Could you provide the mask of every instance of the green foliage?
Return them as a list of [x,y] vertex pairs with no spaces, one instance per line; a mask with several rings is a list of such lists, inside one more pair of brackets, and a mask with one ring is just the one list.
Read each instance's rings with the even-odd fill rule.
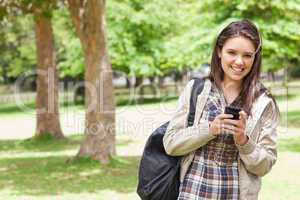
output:
[[22,17],[11,17],[4,20],[0,22],[0,34],[2,39],[0,42],[0,49],[1,47],[0,56],[0,68],[1,66],[0,74],[2,78],[0,81],[6,82],[10,79],[14,79],[35,67],[36,58],[33,27],[32,16],[24,16]]
[[[209,63],[212,49],[217,34],[231,21],[247,18],[253,21],[260,29],[263,40],[263,65],[264,71],[275,71],[284,67],[294,69],[300,66],[299,48],[300,44],[300,0],[265,0],[261,1],[255,0],[207,0],[203,1],[193,0],[177,0],[173,1],[163,0],[109,0],[107,4],[106,14],[107,22],[107,28],[108,50],[113,69],[140,76],[161,76],[175,69],[180,71],[186,68],[198,67],[205,63]],[[0,41],[0,77],[0,82],[12,80],[21,74],[34,68],[36,64],[36,60],[32,17],[24,15],[33,7],[50,8],[46,11],[53,11],[52,17],[57,51],[58,65],[61,78],[69,77],[77,79],[83,79],[85,65],[80,42],[75,33],[67,7],[58,6],[54,0],[45,1],[35,0],[16,1],[6,1],[7,2],[18,2],[22,9],[13,8],[10,4],[0,4],[0,16],[5,16],[1,22],[0,36],[5,39]]]
[[80,42],[77,36],[76,36],[74,28],[72,24],[70,15],[66,8],[62,8],[59,10],[54,11],[52,21],[54,29],[55,40],[56,48],[58,52],[58,68],[60,72],[60,78],[69,77],[78,78],[83,79],[85,63],[84,65],[84,57]]
[[298,65],[299,66],[295,65],[297,66],[292,66],[289,70],[289,76],[293,78],[300,78],[300,66]]
[[210,17],[210,27],[219,27],[225,21],[232,21],[232,19],[238,19],[247,18],[253,21],[259,28],[262,34],[263,42],[263,66],[265,71],[275,71],[284,67],[291,65],[295,66],[300,65],[299,49],[300,43],[300,34],[298,30],[300,30],[300,0],[294,0],[290,1],[286,0],[277,0],[273,1],[269,0],[260,1],[256,0],[236,0],[232,1],[224,0],[214,0],[210,1],[203,1],[202,10],[206,15]]
[[155,0],[149,1],[109,1],[107,9],[109,51],[114,69],[116,69],[139,76],[146,76],[161,75],[166,67],[176,67],[183,63],[179,60],[175,60],[169,56],[171,55],[177,57],[180,50],[178,46],[177,46],[172,49],[177,49],[176,53],[170,51],[168,44],[171,39],[181,34],[184,26],[184,22],[181,16],[183,10],[180,6],[179,1],[169,1],[165,0],[161,1]]

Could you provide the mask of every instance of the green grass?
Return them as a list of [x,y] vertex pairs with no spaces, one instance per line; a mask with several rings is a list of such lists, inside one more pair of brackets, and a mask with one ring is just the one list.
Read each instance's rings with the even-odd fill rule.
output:
[[[110,164],[106,166],[99,163],[88,158],[82,158],[74,161],[70,155],[58,154],[67,150],[74,150],[74,156],[77,151],[82,139],[82,135],[75,135],[62,140],[54,140],[50,137],[46,137],[38,139],[16,140],[12,140],[0,141],[0,196],[6,199],[22,199],[27,196],[31,199],[55,199],[56,196],[62,199],[78,199],[82,198],[91,199],[110,199],[113,195],[116,199],[137,200],[138,198],[135,193],[137,184],[137,175],[140,156],[118,156],[114,157]],[[273,200],[275,194],[278,199],[297,199],[300,195],[299,186],[300,188],[300,170],[300,137],[294,137],[292,138],[280,139],[278,145],[279,147],[278,160],[271,172],[263,180],[262,190],[259,198],[263,200],[268,199]],[[117,140],[117,148],[128,148],[133,141],[125,138]],[[51,155],[45,153],[52,152]]]
[[65,162],[70,158],[66,156],[50,156],[44,157],[27,157],[23,158],[1,159],[0,162],[1,167],[0,182],[0,188],[4,188],[9,187],[13,189],[13,195],[54,195],[65,192],[72,193],[93,192],[108,189],[124,193],[135,190],[137,181],[136,170],[138,166],[138,157],[115,157],[108,166],[104,166],[95,161],[85,158],[71,162]]
[[[171,97],[152,98],[138,99],[133,99],[123,98],[121,97],[117,99],[117,107],[127,106],[138,105],[147,105],[160,103],[165,102],[169,102],[177,99],[178,97],[173,96]],[[7,104],[0,104],[0,118],[1,116],[12,115],[18,115],[26,113],[35,113],[35,102],[28,102],[30,103],[25,103],[24,106],[26,110],[24,111],[23,107],[21,107],[16,104],[11,103]],[[63,102],[65,103],[60,103],[60,105],[61,109],[66,108],[84,110],[84,106],[83,102],[76,103],[76,104],[68,102]]]
[[[6,114],[10,114],[23,112],[22,108],[16,104],[8,103],[10,104],[0,104],[0,113],[1,115]],[[27,109],[31,111],[34,111],[35,107],[35,103],[33,102],[29,102],[31,103],[25,103],[24,105],[26,108]]]
[[287,95],[273,95],[277,102],[278,101],[284,101],[289,100],[290,101],[296,99],[298,96],[299,98],[299,95],[291,94]]
[[[127,193],[135,191],[137,182],[137,171],[139,160],[138,156],[115,156],[108,165],[102,165],[98,162],[94,161],[89,158],[71,159],[75,157],[58,153],[68,150],[73,150],[75,154],[79,148],[80,142],[83,139],[81,135],[76,135],[60,140],[55,140],[51,137],[47,137],[36,139],[35,138],[24,140],[10,140],[0,141],[0,195],[6,189],[10,190],[10,195],[20,196],[25,195],[37,196],[54,195],[58,195],[64,193],[93,193],[101,191],[111,190],[120,193]],[[117,147],[125,147],[133,141],[127,139],[121,139],[117,141]],[[52,154],[48,154],[50,151]]]
[[300,137],[293,137],[295,138],[281,139],[280,139],[278,144],[278,148],[280,152],[290,152],[299,153],[300,155]]
[[[262,189],[259,196],[261,200],[280,200],[284,199],[293,200],[298,200],[300,195],[300,190],[299,192],[300,184],[300,179],[299,181],[300,173],[300,155],[299,151],[297,152],[290,152],[286,149],[283,151],[278,151],[278,158],[277,162],[272,169],[270,173],[263,177],[262,185]],[[298,137],[297,142],[298,147],[300,139]],[[293,139],[290,139],[291,143]]]
[[281,126],[285,127],[286,126],[290,128],[300,128],[300,110],[290,110],[292,111],[285,112],[281,112],[280,115],[280,122]]
[[287,114],[288,122],[288,126],[291,127],[300,127],[300,110],[297,110],[293,111],[289,111]]
[[[104,166],[87,158],[83,158],[72,162],[67,162],[78,150],[83,137],[82,135],[73,135],[61,140],[55,140],[51,137],[35,138],[24,140],[0,140],[0,199],[12,200],[27,199],[33,200],[52,199],[97,199],[101,199],[105,200],[109,199],[134,200],[139,199],[135,193],[136,188],[139,156],[116,156],[108,166]],[[300,156],[300,136],[287,139],[280,139],[278,145],[278,160],[271,172],[263,178],[262,190],[260,193],[260,200],[289,199],[293,200],[300,196]],[[278,101],[285,105],[286,98],[296,106],[290,107],[287,113],[281,113],[282,117],[288,116],[288,127],[300,127],[300,111],[297,106],[299,101],[299,96],[292,95],[287,98],[283,96],[276,97]],[[136,150],[131,148],[136,144],[134,140],[123,138],[117,140],[117,149],[126,152]],[[17,115],[22,113],[15,105],[0,105],[0,117],[9,114]],[[157,106],[159,102],[167,101],[173,105],[177,102],[172,99],[147,99],[142,103],[146,106]],[[77,106],[65,104],[61,106],[70,106],[81,111],[84,109],[82,105]],[[132,104],[125,100],[117,106],[130,106]],[[26,105],[34,110],[34,104]]]
[[0,153],[3,152],[7,151],[20,152],[29,152],[27,151],[36,152],[37,152],[59,151],[73,149],[79,146],[82,139],[82,135],[74,135],[72,136],[67,138],[54,141],[54,139],[36,139],[32,138],[24,140],[0,140]]
[[[11,152],[17,153],[26,152],[53,152],[69,150],[73,150],[77,148],[79,148],[81,142],[83,138],[83,135],[73,135],[69,136],[66,138],[57,140],[47,135],[45,137],[36,139],[37,138],[31,138],[23,140],[0,140],[0,153]],[[118,140],[117,143],[118,147],[126,146],[132,142],[132,140],[128,139],[121,139],[123,140]]]

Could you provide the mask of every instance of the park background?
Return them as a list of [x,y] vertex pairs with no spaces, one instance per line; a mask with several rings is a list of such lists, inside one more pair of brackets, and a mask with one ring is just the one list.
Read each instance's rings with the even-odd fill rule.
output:
[[[206,75],[209,71],[210,56],[216,35],[230,22],[245,18],[252,20],[260,29],[263,42],[263,66],[261,80],[272,92],[277,100],[281,113],[280,126],[278,130],[278,160],[272,171],[263,178],[262,189],[259,199],[298,199],[300,195],[300,58],[300,0],[201,0],[99,0],[1,0],[0,5],[0,191],[0,200],[20,199],[24,200],[61,199],[111,199],[130,200],[139,199],[136,193],[138,166],[145,142],[150,133],[161,124],[169,120],[176,109],[176,100],[188,80],[192,77]],[[94,128],[95,124],[111,124],[113,129]],[[100,108],[107,108],[110,112],[106,113]],[[90,90],[85,89],[88,84]]]

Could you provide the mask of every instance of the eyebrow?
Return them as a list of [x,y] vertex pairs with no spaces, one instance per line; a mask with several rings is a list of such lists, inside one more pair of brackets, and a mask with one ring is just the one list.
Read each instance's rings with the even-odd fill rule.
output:
[[[247,52],[242,52],[245,53],[250,54],[254,54],[256,52],[252,52],[246,51]],[[232,51],[237,51],[234,49],[229,49],[231,48],[227,49],[227,50]]]

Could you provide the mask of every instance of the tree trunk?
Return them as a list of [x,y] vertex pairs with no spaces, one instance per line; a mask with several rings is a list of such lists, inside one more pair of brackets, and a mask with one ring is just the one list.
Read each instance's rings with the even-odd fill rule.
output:
[[129,89],[130,89],[132,85],[131,81],[129,77],[126,77],[126,88]]
[[160,88],[164,87],[165,77],[163,76],[159,76],[159,86]]
[[138,87],[139,86],[143,83],[144,79],[143,77],[136,77],[134,87]]
[[5,63],[2,68],[2,72],[3,82],[5,84],[9,84],[9,81],[7,73],[8,73],[7,70],[7,66]]
[[85,104],[86,110],[85,133],[85,137],[77,156],[89,156],[105,164],[109,163],[111,156],[115,154],[115,106],[113,93],[112,72],[108,57],[106,46],[105,23],[105,0],[90,0],[86,1],[78,0],[68,0],[69,8],[74,25],[78,36],[79,36],[84,53],[86,69],[85,72]]
[[61,128],[59,118],[58,91],[58,76],[56,66],[55,56],[54,41],[54,37],[51,22],[51,18],[44,15],[36,12],[35,15],[35,32],[36,36],[37,58],[37,93],[36,98],[37,118],[36,131],[35,136],[38,137],[44,134],[50,134],[57,138],[64,138]]

